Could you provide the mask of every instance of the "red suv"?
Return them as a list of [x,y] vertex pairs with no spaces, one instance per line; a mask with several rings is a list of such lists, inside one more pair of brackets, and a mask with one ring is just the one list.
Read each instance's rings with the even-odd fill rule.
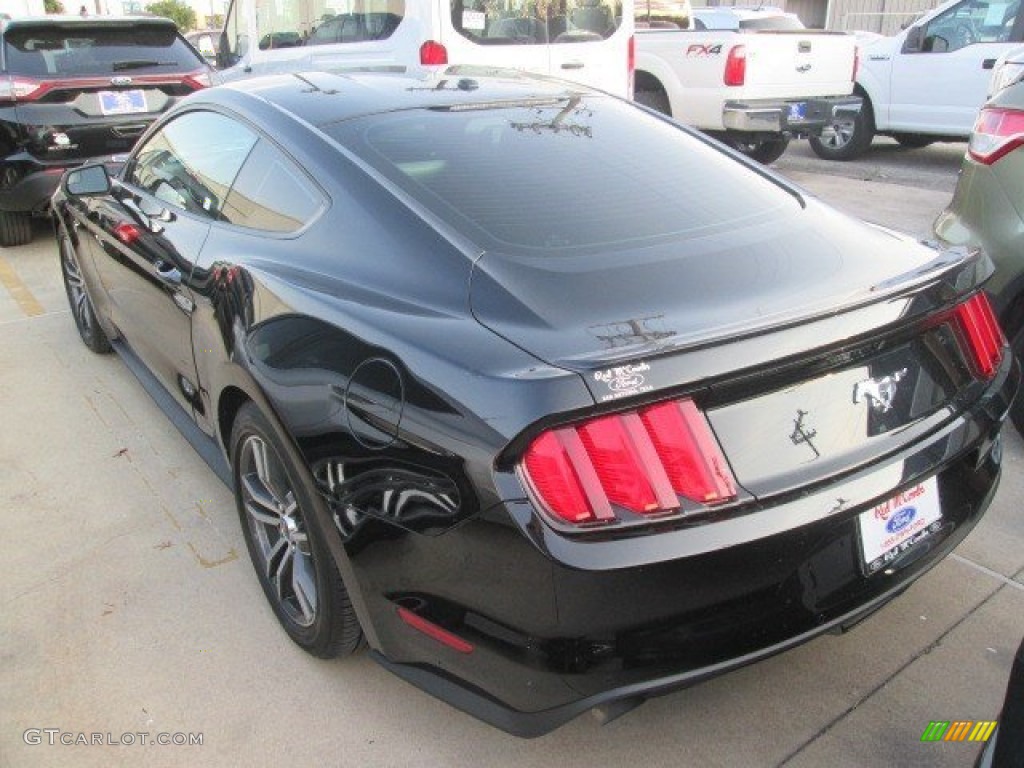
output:
[[0,21],[0,246],[27,244],[32,235],[30,215],[44,213],[64,171],[89,159],[128,152],[148,125],[183,96],[211,84],[211,69],[198,53],[186,43],[171,20],[161,18],[43,17]]

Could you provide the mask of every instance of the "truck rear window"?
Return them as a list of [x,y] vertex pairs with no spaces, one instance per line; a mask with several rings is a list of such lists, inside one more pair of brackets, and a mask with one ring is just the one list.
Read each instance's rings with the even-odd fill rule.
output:
[[74,24],[65,26],[34,26],[9,28],[4,38],[6,67],[8,74],[35,77],[60,76],[73,77],[171,73],[195,70],[205,64],[179,36],[175,28],[165,24],[144,24],[111,26]]
[[464,37],[480,45],[536,44],[584,42],[609,38],[618,28],[622,17],[622,0],[553,0],[549,3],[537,3],[531,0],[450,0],[452,25]]

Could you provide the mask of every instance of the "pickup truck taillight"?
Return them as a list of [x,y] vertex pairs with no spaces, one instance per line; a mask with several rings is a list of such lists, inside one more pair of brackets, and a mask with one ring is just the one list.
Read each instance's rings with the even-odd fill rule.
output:
[[859,47],[855,46],[854,51],[854,55],[852,71],[851,80],[852,82],[856,82],[856,78],[859,70]]
[[969,141],[968,150],[970,157],[982,164],[991,165],[1010,152],[1024,144],[1024,111],[992,107],[982,109],[976,122]]
[[736,45],[731,48],[728,54],[724,71],[724,84],[727,86],[741,86],[745,84],[746,62],[746,49],[744,45]]
[[548,430],[532,441],[521,464],[528,486],[539,505],[556,520],[579,525],[615,523],[618,519],[612,505],[635,515],[656,515],[680,510],[682,498],[701,508],[735,500],[737,493],[732,473],[705,418],[690,399],[680,399],[632,411],[593,418],[577,424]]
[[448,63],[448,56],[447,51],[444,45],[438,42],[429,39],[420,46],[420,57],[421,65],[443,65]]

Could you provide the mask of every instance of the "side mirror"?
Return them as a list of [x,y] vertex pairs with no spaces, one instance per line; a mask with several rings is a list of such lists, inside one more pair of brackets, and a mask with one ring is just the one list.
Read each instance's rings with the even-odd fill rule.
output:
[[919,26],[911,26],[907,32],[901,53],[908,53],[919,52],[922,50],[923,32],[923,27]]
[[111,181],[106,167],[102,163],[84,166],[67,172],[63,178],[62,185],[65,192],[70,196],[95,196],[107,194],[111,188]]

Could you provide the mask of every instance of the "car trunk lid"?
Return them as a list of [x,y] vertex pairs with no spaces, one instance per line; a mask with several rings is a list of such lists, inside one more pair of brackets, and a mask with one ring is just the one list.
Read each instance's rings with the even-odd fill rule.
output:
[[990,269],[975,256],[931,248],[890,232],[856,222],[811,201],[808,211],[674,246],[636,254],[593,268],[573,269],[569,264],[531,263],[488,254],[479,259],[472,283],[472,308],[481,323],[549,363],[578,372],[599,406],[631,408],[682,395],[693,399],[706,416],[740,485],[753,497],[769,497],[847,471],[895,451],[941,425],[962,407],[964,392],[983,388],[965,349],[964,334],[950,314],[952,297],[971,288]]

